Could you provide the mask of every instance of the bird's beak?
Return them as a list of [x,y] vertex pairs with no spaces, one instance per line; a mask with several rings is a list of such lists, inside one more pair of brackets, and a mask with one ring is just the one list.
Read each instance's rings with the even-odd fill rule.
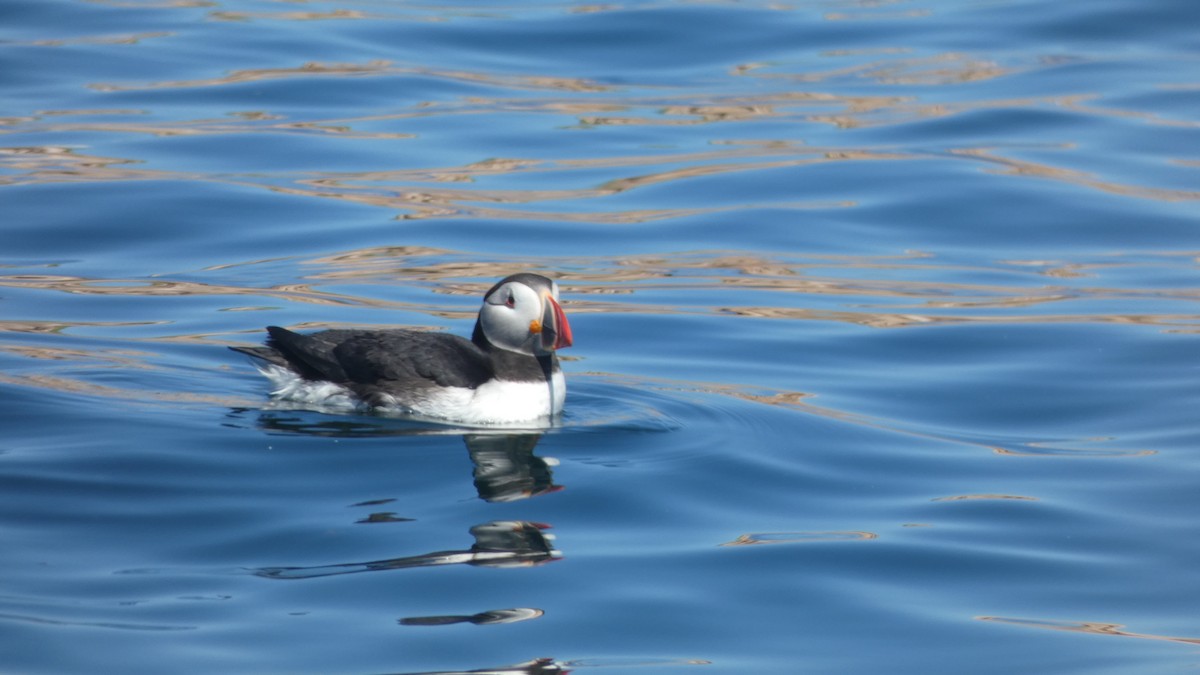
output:
[[570,347],[573,342],[570,326],[563,310],[553,296],[546,294],[543,298],[543,313],[540,330],[534,332],[539,332],[542,350],[549,351]]

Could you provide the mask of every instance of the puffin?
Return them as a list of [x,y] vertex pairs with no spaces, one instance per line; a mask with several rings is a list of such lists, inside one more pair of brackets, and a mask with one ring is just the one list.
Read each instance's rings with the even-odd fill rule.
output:
[[268,326],[265,346],[229,348],[252,357],[258,370],[273,383],[273,400],[328,409],[345,409],[481,425],[522,423],[553,418],[563,410],[567,386],[556,352],[573,344],[571,328],[558,299],[558,283],[537,273],[517,273],[500,280],[486,292],[470,340],[452,334],[401,329],[330,329],[304,335],[278,326]]

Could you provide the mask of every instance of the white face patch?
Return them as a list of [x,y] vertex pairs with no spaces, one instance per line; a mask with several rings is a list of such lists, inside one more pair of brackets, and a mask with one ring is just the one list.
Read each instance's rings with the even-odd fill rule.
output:
[[531,331],[531,326],[536,322],[539,326],[543,312],[542,300],[536,291],[523,283],[511,282],[503,285],[486,298],[478,316],[485,336],[494,346],[523,354],[534,355],[539,335]]

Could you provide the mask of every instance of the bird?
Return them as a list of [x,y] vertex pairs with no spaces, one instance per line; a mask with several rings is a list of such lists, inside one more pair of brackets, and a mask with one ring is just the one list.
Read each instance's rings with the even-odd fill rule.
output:
[[268,326],[265,346],[230,346],[232,350],[253,357],[257,369],[273,383],[272,399],[325,409],[344,409],[480,425],[521,423],[547,419],[562,413],[567,388],[556,352],[573,344],[572,331],[558,299],[559,291],[556,281],[538,274],[523,272],[502,278],[486,292],[470,339],[447,333],[397,329],[330,329],[304,335],[278,326]]

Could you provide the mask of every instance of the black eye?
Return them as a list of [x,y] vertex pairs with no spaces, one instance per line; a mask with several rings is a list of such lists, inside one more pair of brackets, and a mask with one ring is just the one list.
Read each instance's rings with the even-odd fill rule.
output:
[[515,299],[514,295],[510,293],[507,297],[505,304],[507,307],[512,308],[515,306]]

